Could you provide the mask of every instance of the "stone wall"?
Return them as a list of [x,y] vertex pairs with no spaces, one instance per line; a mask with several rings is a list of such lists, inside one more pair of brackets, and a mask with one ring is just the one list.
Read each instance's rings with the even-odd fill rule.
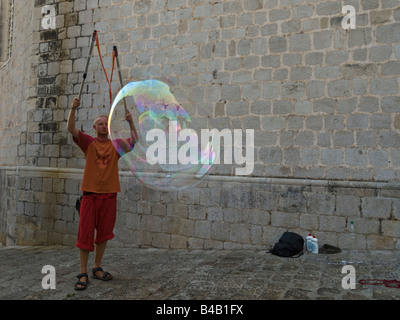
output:
[[[66,1],[36,0],[33,5],[17,8],[13,57],[0,71],[1,89],[5,94],[0,103],[1,122],[0,157],[3,197],[9,205],[2,201],[1,224],[2,242],[24,244],[55,243],[72,244],[78,223],[74,205],[78,193],[84,158],[66,131],[67,108],[78,93],[93,30],[98,30],[105,66],[110,71],[112,46],[118,45],[124,81],[144,80],[150,73],[172,78],[186,85],[188,92],[216,118],[228,122],[231,128],[255,130],[255,168],[251,176],[235,177],[233,167],[222,166],[200,186],[178,193],[162,193],[140,186],[129,172],[121,171],[123,192],[119,196],[119,217],[114,245],[138,245],[177,248],[261,248],[272,244],[286,228],[304,234],[313,231],[324,242],[348,247],[348,228],[350,220],[355,220],[358,248],[399,248],[400,222],[397,199],[400,163],[399,138],[400,6],[397,0],[350,0],[346,1],[260,0],[218,1],[171,0],[139,1],[85,0]],[[95,49],[77,117],[77,128],[90,133],[93,119],[109,110],[108,87]],[[43,29],[41,8],[49,4],[55,8],[56,29]],[[344,5],[354,6],[356,13],[356,29],[345,30],[342,26]],[[118,81],[113,81],[114,96],[118,90]]]
[[[13,41],[12,56],[2,55],[3,61],[0,62],[0,88],[1,92],[0,107],[0,176],[1,182],[0,209],[0,242],[4,244],[14,244],[15,233],[16,219],[16,199],[17,195],[16,178],[6,168],[11,168],[14,173],[20,161],[25,162],[25,145],[28,141],[26,134],[28,124],[27,111],[30,107],[32,94],[36,99],[36,91],[31,91],[36,82],[36,69],[37,53],[35,49],[39,46],[38,39],[34,39],[32,31],[35,27],[32,17],[34,2],[24,3],[20,1],[15,1],[15,20],[13,24]],[[2,17],[7,20],[1,25],[2,39],[2,50],[8,43],[8,12],[2,12]],[[9,1],[2,1],[2,10],[9,10]]]
[[[373,249],[398,249],[400,234],[400,186],[384,183],[350,182],[271,178],[236,178],[213,176],[195,188],[177,192],[154,191],[139,184],[128,172],[120,174],[122,191],[118,197],[118,214],[114,240],[110,242],[110,246],[119,246],[203,249],[265,249],[275,243],[284,231],[289,230],[304,235],[312,231],[322,242],[346,248]],[[15,231],[15,243],[27,245],[52,244],[75,245],[79,216],[73,205],[78,197],[82,171],[74,169],[59,169],[20,167],[18,172],[11,170],[0,170],[2,181],[2,212],[8,212],[1,224],[7,224],[10,229]],[[356,241],[350,238],[350,221],[354,221]],[[17,198],[16,204],[9,200]]]

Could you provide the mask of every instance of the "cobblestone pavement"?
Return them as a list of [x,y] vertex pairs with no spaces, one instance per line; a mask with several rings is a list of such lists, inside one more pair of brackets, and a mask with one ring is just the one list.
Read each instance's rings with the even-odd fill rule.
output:
[[[79,299],[106,300],[209,300],[213,299],[224,300],[259,300],[263,299],[302,300],[336,299],[353,300],[400,300],[400,288],[390,288],[383,285],[364,285],[357,283],[361,279],[400,279],[400,251],[350,251],[329,255],[307,253],[298,258],[281,258],[262,251],[232,250],[177,250],[126,248],[108,248],[103,259],[103,268],[113,274],[114,280],[107,282],[91,279],[87,289],[83,291],[75,291],[74,286],[79,269],[78,252],[76,248],[55,246],[41,247],[10,247],[0,248],[0,300],[6,300],[74,300]],[[44,265],[53,265],[56,271],[56,289],[42,289],[42,279],[47,275],[41,271]],[[353,265],[356,273],[356,289],[342,289],[342,280],[348,273],[342,273],[342,267],[347,264]],[[93,260],[93,253],[89,259],[89,265]]]

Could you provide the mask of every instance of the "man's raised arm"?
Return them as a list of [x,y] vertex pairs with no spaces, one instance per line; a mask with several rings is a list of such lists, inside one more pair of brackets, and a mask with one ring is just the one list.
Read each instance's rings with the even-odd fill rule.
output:
[[79,136],[79,130],[76,128],[75,123],[75,111],[80,105],[80,99],[78,98],[74,98],[72,103],[71,106],[70,111],[68,116],[67,127],[68,132],[70,132],[77,140]]
[[138,139],[138,135],[136,129],[136,128],[133,122],[132,116],[129,112],[125,114],[126,121],[127,121],[130,127],[131,135],[131,139],[133,144],[137,144],[136,143]]

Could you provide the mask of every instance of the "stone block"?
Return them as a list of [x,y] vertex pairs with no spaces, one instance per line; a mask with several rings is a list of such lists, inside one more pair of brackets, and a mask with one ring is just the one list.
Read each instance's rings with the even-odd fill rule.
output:
[[313,193],[308,199],[308,213],[314,215],[332,215],[335,209],[335,196],[330,194],[318,193]]
[[400,237],[400,221],[399,221],[386,220],[381,222],[381,226],[383,235],[386,236],[397,238]]
[[328,16],[335,15],[336,15],[341,12],[342,9],[340,3],[334,2],[323,2],[325,3],[318,4],[316,7],[316,11],[319,16],[328,15]]
[[368,116],[366,115],[350,115],[348,120],[347,127],[350,129],[348,130],[361,129],[366,129],[368,126]]
[[249,114],[249,103],[245,101],[241,102],[231,102],[227,103],[226,109],[228,117],[229,116],[238,116],[245,115]]
[[216,221],[211,224],[211,227],[210,238],[215,240],[224,241],[229,241],[230,237],[230,226],[231,224],[223,222],[224,221]]
[[326,150],[322,150],[321,159],[322,163],[328,165],[333,166],[337,166],[342,164],[343,160],[342,161],[343,155],[343,151],[340,149],[324,149]]
[[307,80],[311,79],[312,75],[312,68],[308,67],[292,67],[291,70],[290,75],[290,79],[293,80]]
[[332,52],[328,52],[326,56],[326,63],[331,66],[339,65],[344,63],[344,62],[348,61],[348,52],[342,51],[334,51]]
[[296,101],[295,104],[295,113],[298,114],[310,114],[311,110],[311,105],[309,101]]
[[312,230],[318,230],[319,228],[319,215],[307,214],[302,214],[300,217],[300,223],[299,225],[302,229],[311,231]]
[[268,147],[270,148],[265,147],[267,148],[261,148],[259,152],[259,154],[260,158],[264,159],[264,162],[270,164],[276,163],[277,164],[281,162],[283,157],[282,154],[282,152],[280,148]]
[[261,0],[249,0],[245,2],[244,5],[245,10],[252,11],[254,11],[259,10],[263,8],[263,1]]
[[350,29],[349,32],[348,46],[350,47],[367,45],[372,42],[372,29],[370,28],[357,28],[355,29]]
[[195,221],[195,225],[194,234],[195,237],[204,238],[210,239],[211,227],[211,222],[209,221]]
[[170,247],[171,236],[169,234],[157,233],[152,233],[152,241],[151,243],[153,247],[160,248],[166,248],[166,249]]
[[163,221],[161,216],[148,215],[143,215],[142,220],[142,224],[143,228],[145,231],[154,232],[161,232],[163,225]]
[[366,153],[364,150],[356,148],[348,148],[350,149],[346,149],[345,156],[346,160],[344,161],[348,164],[353,167],[362,167],[367,165],[367,158]]
[[335,147],[348,147],[353,145],[354,143],[354,136],[353,132],[347,131],[336,131],[333,136],[333,142]]
[[335,80],[328,83],[328,95],[331,97],[340,97],[349,96],[350,94],[350,92],[349,81],[345,80]]
[[300,5],[298,6],[294,6],[293,9],[293,17],[296,19],[300,19],[308,17],[311,17],[313,14],[313,6],[311,5]]
[[179,232],[181,228],[181,223],[182,219],[178,217],[170,216],[166,217],[162,220],[162,227],[161,231],[164,233],[171,234],[179,234]]
[[284,8],[286,9],[277,9],[269,11],[269,20],[270,22],[274,22],[282,20],[286,20],[290,18],[290,9],[288,8]]
[[249,55],[251,48],[250,43],[251,45],[251,40],[249,39],[243,39],[239,41],[237,47],[237,53],[240,55]]
[[323,215],[325,216],[320,216],[320,230],[325,231],[337,232],[340,233],[344,231],[345,229],[346,222],[346,218],[345,217],[333,216]]
[[306,201],[304,195],[300,192],[295,191],[293,192],[286,192],[281,194],[278,200],[278,209],[284,212],[305,212],[306,210]]
[[389,236],[373,235],[370,235],[366,236],[366,249],[367,249],[371,250],[372,248],[375,250],[390,250],[394,249],[395,243],[395,242],[394,238]]
[[263,87],[263,98],[268,99],[278,98],[280,95],[280,91],[281,87],[280,82],[272,82],[268,83],[265,83]]
[[292,113],[293,109],[293,105],[291,101],[285,100],[275,100],[273,103],[273,113],[276,114],[287,114]]
[[244,244],[250,244],[250,230],[249,225],[245,224],[231,224],[230,227],[230,241],[234,242],[238,242]]
[[375,167],[387,167],[389,159],[389,156],[387,151],[383,150],[370,150],[368,153],[369,163]]
[[265,55],[267,52],[267,40],[262,38],[255,38],[251,40],[252,48],[252,53],[256,55]]
[[381,102],[381,107],[383,112],[386,113],[396,113],[400,112],[400,98],[398,97],[394,97],[390,96],[392,97],[382,97]]
[[289,34],[297,32],[300,32],[302,29],[302,25],[300,20],[290,20],[286,22],[283,22],[281,25],[282,32],[285,34]]
[[378,43],[385,43],[389,44],[394,43],[399,43],[400,41],[400,23],[395,23],[381,26],[377,26],[376,33],[376,38]]
[[368,51],[367,48],[358,48],[353,51],[353,60],[358,61],[365,61],[367,59],[367,55]]
[[263,67],[278,67],[281,65],[280,60],[280,55],[266,55],[261,58],[261,63]]
[[310,51],[311,49],[311,42],[309,34],[302,34],[298,33],[300,34],[294,34],[289,36],[289,40],[290,44],[289,47],[289,51],[295,52],[300,51],[300,52],[305,51]]
[[388,129],[390,128],[391,122],[390,116],[386,115],[373,114],[370,118],[370,128],[375,129]]
[[[325,118],[325,128],[328,130],[335,130],[344,129],[344,116],[338,115],[327,115]],[[334,101],[332,105],[333,107],[334,105]]]
[[315,69],[315,74],[316,78],[320,78],[324,79],[329,78],[337,78],[339,75],[339,67],[335,66],[325,67],[318,67],[318,65]]
[[221,88],[221,99],[229,101],[235,101],[240,100],[241,96],[240,86],[238,85],[222,85]]
[[328,30],[324,31],[318,32],[315,32],[313,35],[313,39],[314,49],[318,50],[328,48],[331,46],[332,38],[333,34],[332,31]]
[[274,36],[269,39],[269,43],[268,47],[271,53],[275,53],[284,52],[287,50],[287,44],[286,37],[282,37]]
[[352,79],[360,77],[372,77],[377,74],[378,70],[378,68],[376,64],[366,63],[368,64],[346,64],[341,67],[341,71],[344,78],[348,79]]
[[383,132],[379,134],[379,137],[378,144],[384,148],[399,148],[400,146],[400,135],[396,132]]
[[381,198],[369,197],[367,198],[362,198],[361,205],[361,212],[363,217],[370,218],[374,218],[376,219],[380,218],[387,219],[390,217],[392,205],[392,200],[389,198]]
[[382,67],[382,75],[396,75],[400,74],[400,61],[390,61],[388,62],[383,64]]
[[212,6],[209,4],[204,4],[206,5],[201,5],[197,7],[194,8],[193,15],[194,18],[202,18],[211,16]]
[[195,238],[191,238],[193,237],[189,238],[188,247],[188,249],[193,249],[191,250],[198,249],[204,249],[204,241],[203,239]]
[[300,158],[302,166],[303,165],[318,165],[319,153],[318,149],[314,148],[305,148],[301,150]]
[[288,213],[290,212],[273,211],[271,214],[271,226],[275,227],[279,227],[283,228],[287,230],[289,228],[294,228],[299,227],[299,214],[298,214],[294,212]]
[[369,58],[371,61],[378,62],[384,61],[390,59],[390,58],[392,54],[393,50],[392,46],[375,46],[370,49],[370,54]]
[[170,242],[170,248],[173,249],[187,249],[188,245],[187,237],[176,235],[171,235]]
[[[284,164],[286,164],[288,166],[294,166],[299,164],[300,162],[300,152],[299,148],[291,147],[284,149]],[[299,209],[303,208],[301,207],[303,206],[299,203],[292,203],[291,206],[295,207],[299,206]],[[291,200],[289,200],[289,204],[290,202]],[[296,201],[294,198],[293,200]],[[296,197],[297,196],[293,197],[296,198]],[[291,197],[290,195],[289,198]]]
[[309,81],[307,85],[307,97],[311,99],[315,98],[319,98],[325,96],[325,82],[321,81],[315,81],[311,80],[313,81]]

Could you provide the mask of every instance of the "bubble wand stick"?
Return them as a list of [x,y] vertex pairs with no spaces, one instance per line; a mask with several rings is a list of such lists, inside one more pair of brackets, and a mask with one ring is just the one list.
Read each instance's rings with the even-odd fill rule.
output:
[[[114,46],[113,48],[117,66],[120,83],[121,89],[122,90],[124,86],[123,84],[119,61],[118,54],[117,46]],[[131,116],[132,115],[129,115],[130,119],[128,121],[131,131],[131,135],[132,139],[136,144],[137,138],[138,140],[138,135],[132,119]],[[129,113],[125,97],[123,99],[125,111],[125,112],[126,117]]]
[[92,54],[93,49],[96,36],[97,31],[95,29],[92,36],[92,37],[89,51],[84,72],[83,77],[80,88],[79,95],[79,100],[81,97],[85,80],[87,76],[88,68],[89,64]]
[[[118,54],[117,46],[114,46],[113,49],[115,53],[115,55],[117,66],[119,77],[121,89],[121,91],[123,87],[124,87],[122,79],[122,75],[121,73],[119,61]],[[128,113],[126,101],[125,96],[123,99],[125,111],[125,113]]]

